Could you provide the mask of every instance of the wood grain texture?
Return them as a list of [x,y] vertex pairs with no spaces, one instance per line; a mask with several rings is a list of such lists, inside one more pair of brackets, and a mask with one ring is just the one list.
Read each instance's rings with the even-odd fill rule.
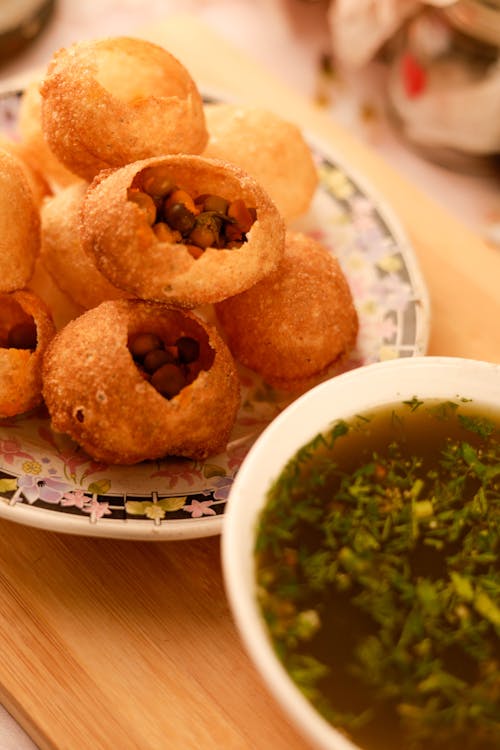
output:
[[[65,536],[0,521],[0,698],[43,750],[199,750],[300,749],[306,746],[266,690],[245,653],[230,616],[222,581],[218,538],[162,543],[136,543]],[[163,44],[185,63],[198,82],[246,101],[278,111],[342,154],[346,162],[365,176],[390,203],[410,236],[430,292],[433,313],[429,354],[466,356],[500,361],[500,253],[489,247],[325,115],[292,92],[193,19],[178,18],[141,35]]]
[[64,750],[112,748],[150,750],[165,748],[298,748],[304,746],[271,701],[243,651],[229,613],[222,582],[218,538],[153,544],[77,538],[0,522],[0,607],[3,632],[0,665],[1,698],[42,748]]

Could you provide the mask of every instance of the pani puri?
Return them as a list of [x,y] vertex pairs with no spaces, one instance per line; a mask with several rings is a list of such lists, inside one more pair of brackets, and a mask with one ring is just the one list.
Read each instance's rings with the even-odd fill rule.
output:
[[161,47],[145,40],[123,37],[76,43],[54,54],[41,85],[43,132],[51,149],[67,168],[89,181],[102,169],[121,166],[134,161],[161,154],[202,152],[207,140],[202,100],[196,85],[186,69],[175,57]]
[[40,208],[45,198],[51,194],[51,189],[48,183],[41,173],[33,164],[24,146],[20,143],[0,134],[0,148],[17,158],[24,171],[33,195],[36,207]]
[[127,294],[113,286],[98,270],[88,254],[83,250],[79,233],[80,208],[89,183],[80,181],[60,191],[54,196],[46,201],[41,212],[42,229],[40,259],[56,285],[72,300],[85,309],[93,307],[108,299],[124,298]]
[[192,155],[179,155],[154,158],[137,162],[108,173],[102,173],[93,181],[84,198],[82,210],[81,235],[84,249],[94,260],[97,267],[112,284],[141,298],[173,303],[187,308],[218,301],[248,288],[275,268],[284,250],[285,228],[279,212],[267,194],[255,180],[235,165]]
[[206,104],[205,116],[210,138],[203,155],[232,162],[240,166],[259,181],[275,202],[285,220],[289,221],[307,212],[318,183],[318,175],[312,154],[299,128],[292,123],[265,109],[228,104]]
[[48,344],[56,331],[48,308],[37,295],[26,289],[9,293],[0,293],[0,418],[9,417],[26,412],[38,405],[42,400],[42,360]]
[[49,309],[57,331],[71,320],[83,313],[85,309],[74,301],[55,284],[52,277],[46,269],[39,256],[35,264],[34,272],[27,288],[39,296],[44,302]]
[[287,390],[300,390],[312,378],[318,376],[343,357],[354,347],[358,329],[358,319],[348,283],[335,257],[321,244],[305,234],[288,232],[284,258],[274,272],[245,292],[227,299],[216,305],[216,313],[234,357],[244,365],[257,372],[271,385]]
[[72,321],[56,335],[45,357],[43,376],[43,392],[54,430],[69,434],[94,460],[116,464],[133,464],[143,460],[172,455],[201,459],[221,451],[227,443],[239,405],[239,382],[232,357],[216,330],[191,313],[140,300],[116,300],[104,302]]
[[8,292],[24,288],[32,275],[40,244],[40,221],[39,212],[23,166],[15,156],[0,148],[0,292]]
[[26,161],[37,171],[41,174],[54,191],[73,183],[78,177],[64,167],[51,150],[44,137],[42,129],[41,110],[41,98],[39,90],[40,80],[36,79],[30,82],[23,91],[20,104],[18,118],[18,126],[20,137],[20,146],[23,150]]

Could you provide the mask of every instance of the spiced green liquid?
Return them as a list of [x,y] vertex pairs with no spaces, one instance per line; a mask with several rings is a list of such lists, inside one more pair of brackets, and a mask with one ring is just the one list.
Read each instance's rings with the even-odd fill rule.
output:
[[500,413],[485,413],[464,399],[450,402],[414,399],[336,424],[299,451],[272,486],[259,525],[255,554],[260,606],[277,653],[294,681],[323,715],[364,750],[493,750],[500,747],[500,571],[498,559],[500,543]]

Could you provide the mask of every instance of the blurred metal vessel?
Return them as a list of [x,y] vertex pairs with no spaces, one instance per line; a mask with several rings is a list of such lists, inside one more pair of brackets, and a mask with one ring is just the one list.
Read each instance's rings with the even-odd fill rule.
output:
[[31,42],[37,37],[51,17],[55,6],[55,0],[0,0],[0,65],[18,54]]
[[413,16],[405,25],[392,47],[393,53],[387,90],[389,112],[406,141],[431,160],[461,172],[484,173],[497,171],[500,161],[500,0],[459,0],[443,8],[427,6]]

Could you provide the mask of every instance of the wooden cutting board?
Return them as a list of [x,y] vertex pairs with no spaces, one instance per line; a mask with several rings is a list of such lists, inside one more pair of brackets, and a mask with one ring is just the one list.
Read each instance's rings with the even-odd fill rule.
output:
[[[226,601],[221,573],[218,538],[162,543],[136,543],[65,536],[0,521],[0,698],[42,750],[146,750],[251,749],[298,750],[305,745],[268,693],[241,646]],[[331,145],[346,161],[370,180],[398,214],[413,243],[429,289],[433,313],[429,353],[465,356],[500,361],[500,254],[480,240],[326,116],[292,92],[193,19],[182,16],[141,35],[166,46],[187,65],[197,82],[275,110]]]

